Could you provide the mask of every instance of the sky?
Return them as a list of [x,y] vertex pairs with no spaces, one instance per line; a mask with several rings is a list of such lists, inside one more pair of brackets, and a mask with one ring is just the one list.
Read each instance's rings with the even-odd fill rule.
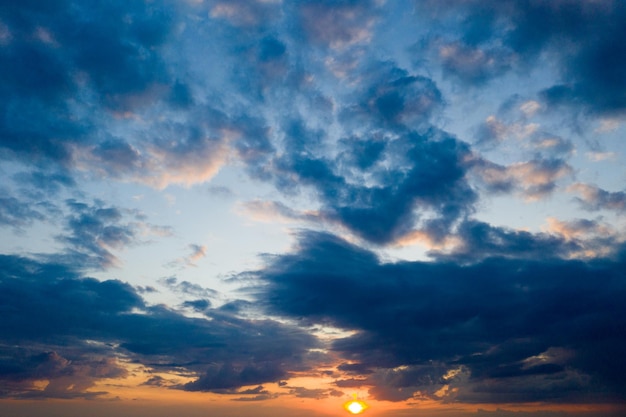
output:
[[347,415],[342,404],[355,397],[370,406],[364,413],[373,417],[612,417],[626,414],[626,142],[626,2],[619,0],[0,0],[0,414],[7,417],[142,416],[307,417]]

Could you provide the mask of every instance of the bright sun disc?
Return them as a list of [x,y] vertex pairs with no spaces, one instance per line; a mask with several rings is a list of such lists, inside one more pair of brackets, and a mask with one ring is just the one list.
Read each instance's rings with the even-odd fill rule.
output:
[[345,409],[352,414],[359,414],[363,412],[367,407],[367,406],[364,402],[356,400],[352,400],[343,405]]

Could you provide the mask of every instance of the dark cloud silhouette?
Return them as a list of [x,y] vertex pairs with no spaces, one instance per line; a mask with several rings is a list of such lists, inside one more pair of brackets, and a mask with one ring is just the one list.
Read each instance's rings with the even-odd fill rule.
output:
[[264,382],[276,382],[282,379],[287,375],[287,370],[277,367],[275,363],[251,363],[242,366],[236,367],[230,364],[226,364],[215,367],[211,367],[196,381],[186,384],[184,389],[190,391],[213,391],[238,387],[245,385],[252,385]]
[[[473,220],[468,220],[460,223],[454,236],[459,240],[457,246],[449,253],[439,253],[434,250],[431,254],[438,259],[454,260],[461,263],[473,263],[479,260],[492,257],[515,258],[524,258],[537,260],[546,259],[568,258],[591,245],[590,240],[584,242],[574,239],[567,240],[563,236],[545,233],[533,233],[521,230],[516,230],[493,226],[487,223]],[[610,241],[609,245],[616,242]]]
[[322,323],[356,331],[355,335],[334,341],[333,349],[366,369],[377,370],[374,374],[362,373],[368,383],[377,386],[370,392],[381,399],[404,400],[419,391],[441,399],[445,397],[439,390],[448,385],[462,401],[531,402],[546,399],[576,401],[583,391],[588,401],[618,401],[624,388],[619,369],[624,367],[624,314],[621,300],[625,294],[624,260],[568,261],[551,256],[555,241],[527,234],[498,234],[500,248],[519,246],[520,250],[507,250],[508,259],[495,252],[494,257],[472,261],[464,265],[450,262],[409,262],[383,263],[372,253],[327,234],[308,232],[300,235],[300,246],[296,252],[277,257],[257,275],[266,284],[257,289],[258,300],[272,313],[292,317],[306,324]]
[[0,300],[3,307],[3,319],[0,325],[0,344],[5,352],[1,358],[14,357],[22,359],[0,361],[0,380],[4,381],[2,393],[4,397],[19,397],[31,392],[36,380],[50,380],[49,389],[36,393],[42,397],[83,397],[103,394],[85,392],[97,379],[123,376],[126,371],[115,359],[121,353],[146,366],[162,370],[183,368],[199,375],[198,380],[177,388],[198,391],[229,389],[283,379],[293,370],[307,368],[304,359],[307,349],[318,346],[315,339],[301,330],[269,320],[250,321],[236,318],[222,310],[204,310],[211,320],[186,317],[162,306],[148,307],[131,286],[116,280],[101,281],[81,277],[65,266],[38,262],[24,258],[1,255]]
[[[104,357],[100,358],[92,354],[86,355],[82,353],[69,353],[68,358],[64,357],[53,351],[46,351],[36,354],[34,349],[22,347],[4,347],[0,350],[5,358],[10,355],[11,361],[4,359],[0,365],[3,387],[0,391],[0,396],[27,399],[59,398],[66,399],[83,398],[92,399],[106,393],[101,391],[86,391],[93,386],[98,379],[123,377],[127,375],[127,371],[117,363],[116,359]],[[47,380],[47,384],[43,390],[32,390],[32,383],[37,380]]]

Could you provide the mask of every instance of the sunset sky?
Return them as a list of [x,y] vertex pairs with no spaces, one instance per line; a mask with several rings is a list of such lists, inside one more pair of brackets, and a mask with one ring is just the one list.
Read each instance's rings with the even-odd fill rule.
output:
[[355,397],[370,406],[363,415],[377,417],[619,417],[626,413],[626,0],[0,0],[0,415],[4,417],[248,417],[320,417],[348,415],[343,404]]

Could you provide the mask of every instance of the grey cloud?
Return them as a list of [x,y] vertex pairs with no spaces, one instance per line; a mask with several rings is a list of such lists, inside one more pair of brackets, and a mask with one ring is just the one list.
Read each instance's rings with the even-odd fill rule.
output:
[[333,389],[329,389],[321,388],[313,389],[302,387],[289,387],[289,393],[294,395],[299,398],[303,398],[322,399],[327,398],[331,396],[341,396],[344,394],[337,390]]
[[14,180],[22,187],[21,192],[29,197],[33,199],[41,199],[45,197],[55,196],[63,189],[71,189],[75,187],[76,183],[72,177],[65,173],[59,172],[32,171],[30,172],[22,172],[15,175]]
[[288,373],[275,363],[262,363],[256,362],[238,366],[234,366],[230,364],[209,367],[202,376],[195,381],[185,385],[184,389],[188,391],[216,391],[233,388],[241,386],[252,385],[267,382],[276,382],[284,378]]
[[202,312],[207,310],[211,305],[210,301],[203,299],[199,299],[197,300],[187,301],[183,302],[182,306],[190,308],[197,312]]
[[119,261],[112,251],[121,249],[137,242],[136,231],[136,223],[132,221],[124,223],[125,212],[115,207],[102,207],[99,203],[92,206],[69,199],[67,203],[72,213],[67,218],[67,232],[56,238],[67,246],[67,256],[76,260],[80,260],[79,265],[105,269],[114,265]]
[[316,44],[338,48],[346,47],[358,43],[366,43],[369,39],[372,28],[375,23],[377,11],[375,2],[370,0],[364,1],[347,0],[335,1],[306,1],[299,3],[298,9],[301,27],[307,40],[311,41]]
[[594,185],[581,183],[576,183],[569,187],[569,190],[573,192],[577,193],[581,196],[575,198],[582,206],[584,208],[591,211],[604,210],[612,210],[618,212],[622,212],[626,211],[626,192],[620,191],[613,192],[605,190]]
[[509,71],[514,63],[514,57],[512,53],[504,49],[490,48],[483,49],[470,45],[458,42],[436,45],[438,58],[441,62],[443,71],[445,75],[455,77],[465,84],[474,85],[481,85],[492,79]]
[[178,278],[171,276],[173,277],[163,278],[159,282],[167,287],[171,290],[177,293],[194,296],[195,297],[207,298],[216,296],[218,292],[210,288],[206,288],[198,284],[195,284],[188,281],[178,281]]
[[23,201],[11,195],[4,189],[4,197],[0,197],[0,226],[11,227],[17,232],[21,231],[25,227],[29,226],[36,221],[40,221],[45,219],[45,215],[39,210],[27,201]]
[[[0,377],[4,386],[0,391],[0,395],[5,398],[10,397],[25,399],[59,398],[64,399],[84,398],[89,399],[104,395],[103,391],[87,391],[94,386],[97,380],[105,378],[117,378],[126,376],[127,372],[124,368],[118,365],[115,359],[90,355],[78,355],[70,353],[67,358],[60,355],[54,351],[46,351],[39,353],[33,348],[23,348],[3,347],[0,352],[12,358],[10,363],[2,359]],[[32,385],[35,380],[44,380],[49,381],[43,390],[35,390]]]
[[281,15],[280,3],[257,0],[245,1],[247,0],[231,0],[227,1],[217,0],[210,1],[210,16],[215,19],[224,19],[233,25],[242,28],[251,28],[255,29],[262,27],[275,20]]

